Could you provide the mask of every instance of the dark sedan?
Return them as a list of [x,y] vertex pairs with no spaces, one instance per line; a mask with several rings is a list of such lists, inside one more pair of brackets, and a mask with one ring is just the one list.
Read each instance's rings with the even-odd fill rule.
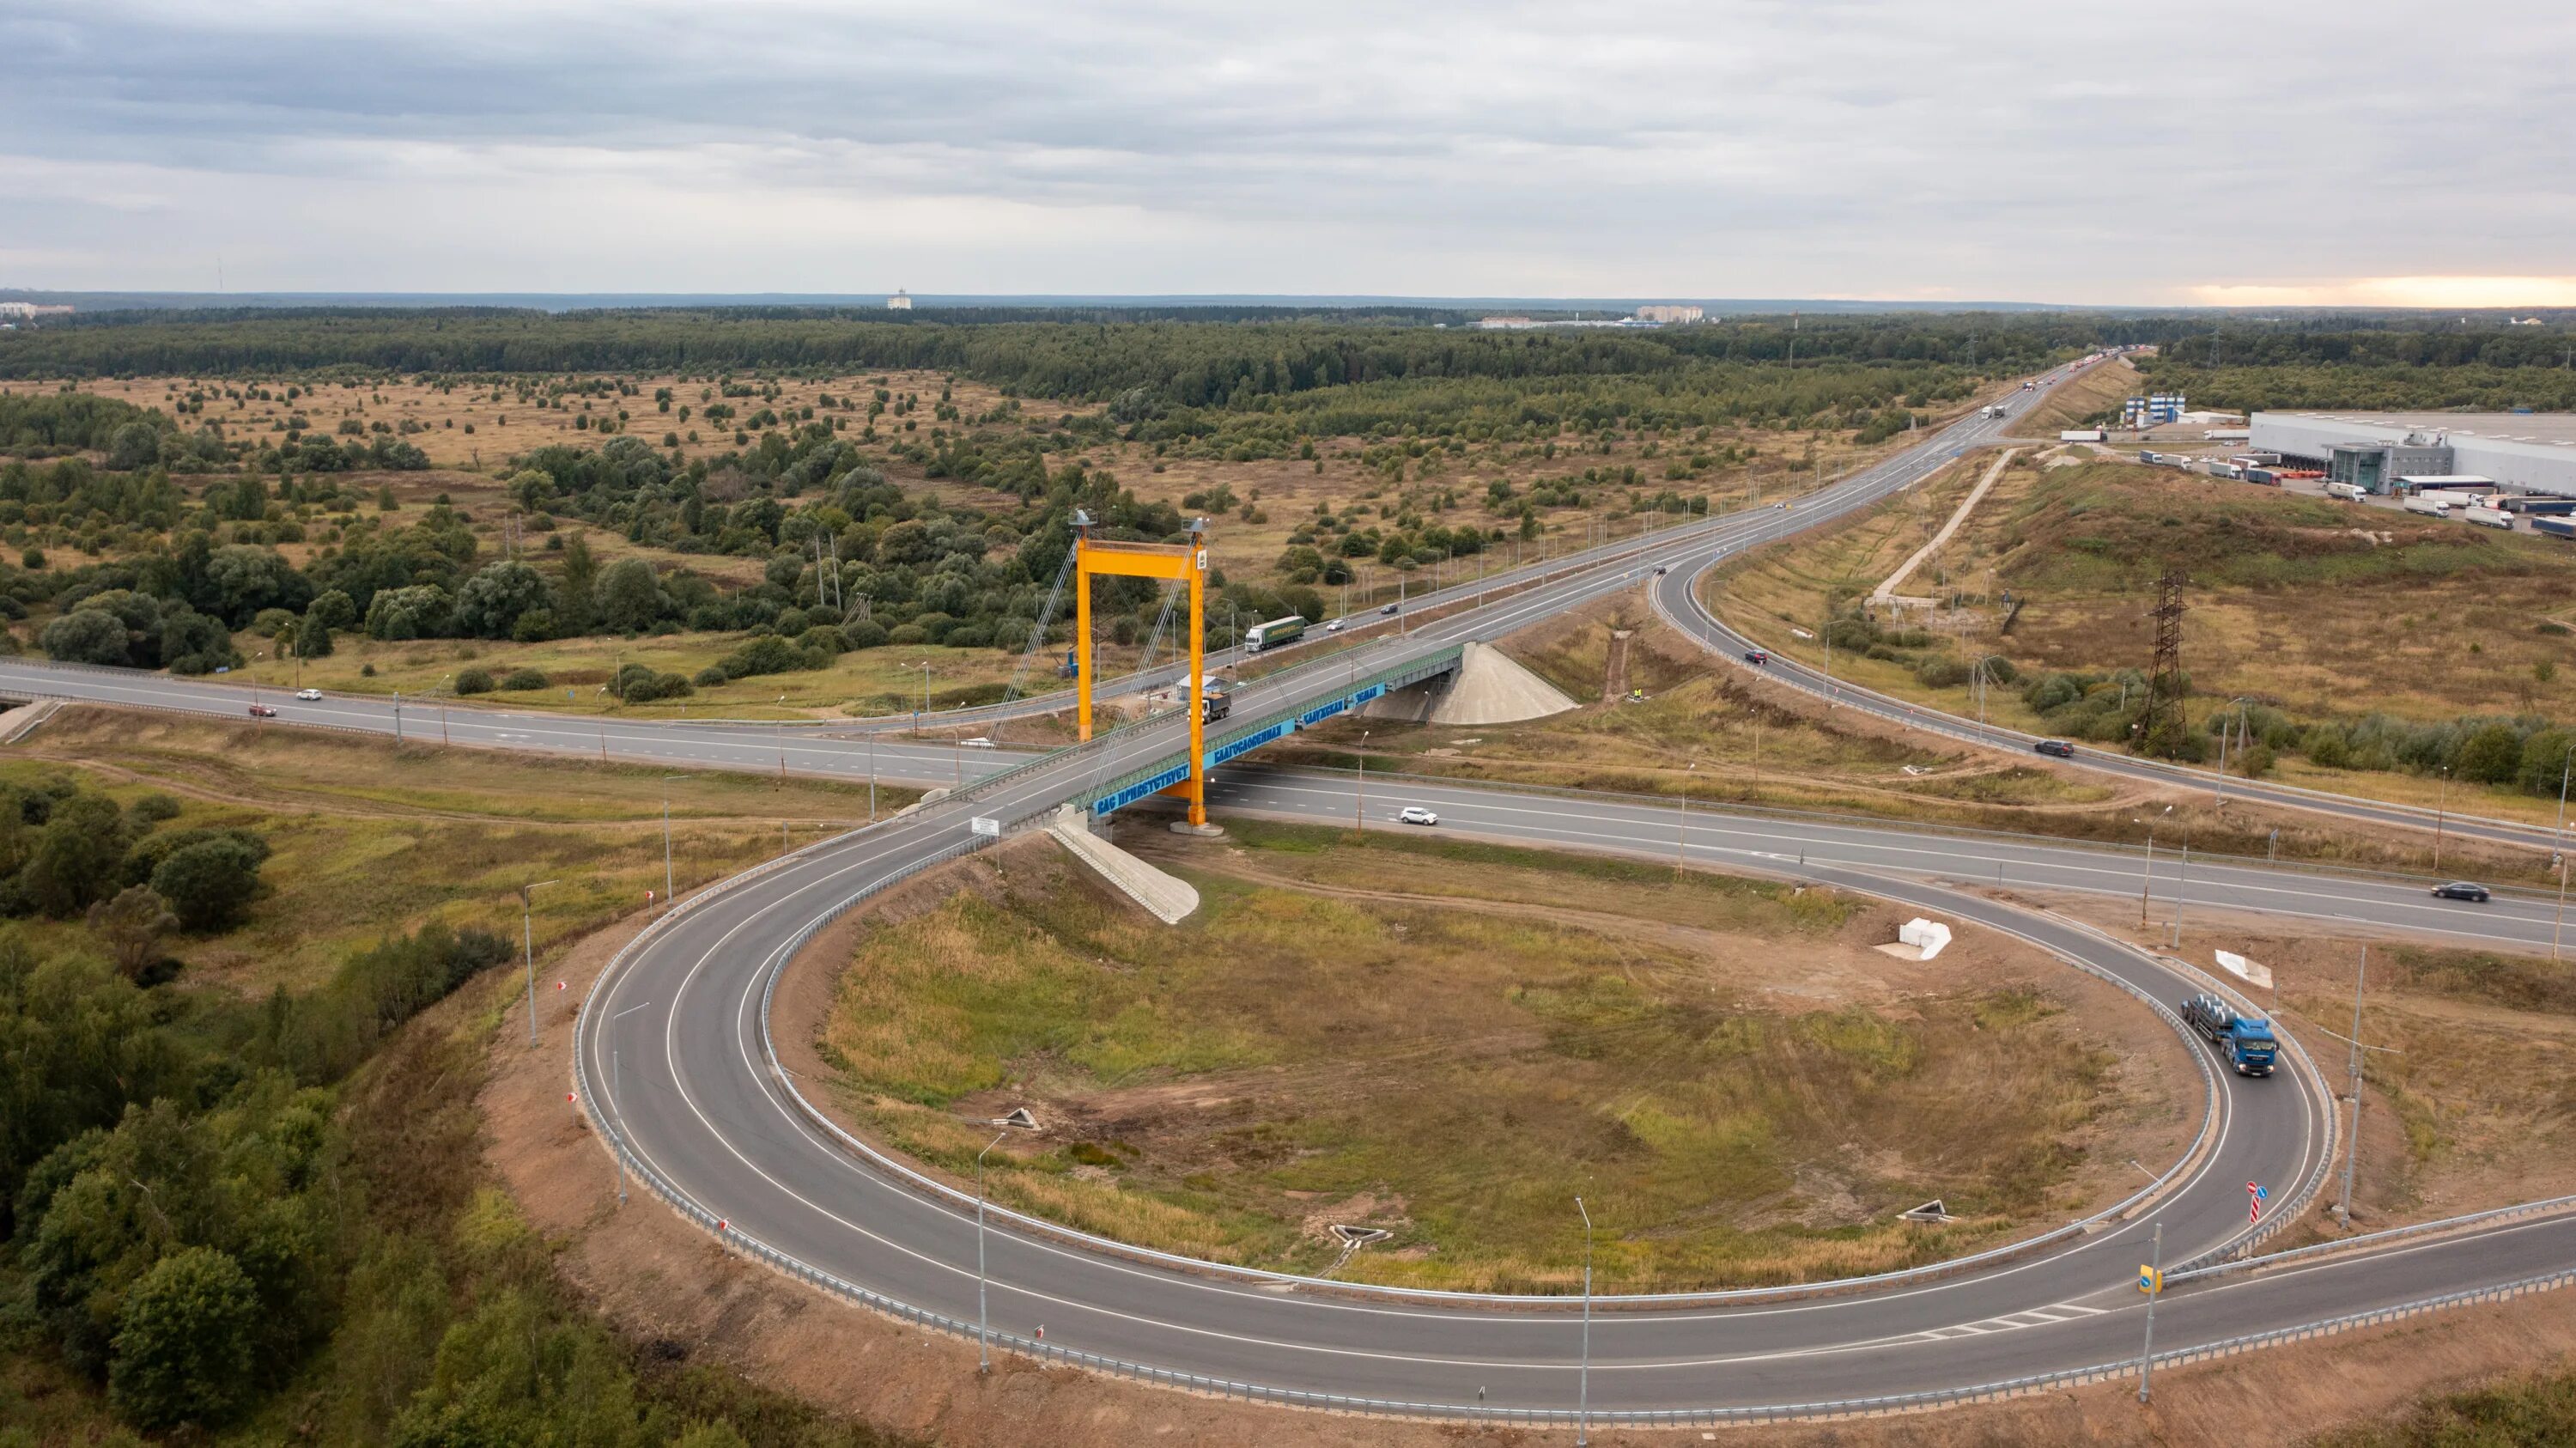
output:
[[2044,755],[2060,758],[2073,758],[2076,752],[2074,746],[2069,742],[2057,740],[2041,740],[2032,745],[2035,751]]
[[2430,893],[2435,898],[2459,900],[2481,903],[2489,902],[2492,894],[2486,886],[2470,882],[2454,881],[2434,887]]

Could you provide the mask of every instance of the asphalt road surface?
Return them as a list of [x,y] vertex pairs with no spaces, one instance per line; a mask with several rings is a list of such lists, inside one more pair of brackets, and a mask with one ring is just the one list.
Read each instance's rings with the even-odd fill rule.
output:
[[[1004,1224],[986,1236],[994,1330],[1122,1360],[1280,1389],[1432,1404],[1571,1408],[1582,1391],[1600,1412],[1827,1401],[1965,1386],[2115,1360],[2136,1351],[2142,1322],[2131,1279],[2159,1222],[2169,1264],[2226,1250],[2246,1236],[2244,1181],[2271,1183],[2277,1200],[2320,1178],[2329,1144],[2325,1095],[2302,1071],[2251,1081],[2209,1071],[2203,1152],[2151,1168],[2168,1178],[2151,1204],[2124,1219],[1961,1274],[1872,1292],[1777,1301],[1623,1305],[1593,1318],[1586,1358],[1571,1300],[1482,1303],[1346,1294],[1176,1267]],[[600,1124],[672,1193],[727,1221],[727,1231],[892,1299],[971,1323],[977,1302],[972,1206],[926,1190],[829,1133],[796,1104],[766,1049],[763,1003],[775,972],[807,931],[881,884],[974,845],[974,818],[1026,823],[1095,784],[1173,752],[1185,726],[1169,715],[1045,757],[775,729],[585,719],[406,706],[398,727],[389,701],[331,698],[317,705],[278,700],[279,722],[672,764],[968,784],[949,799],[808,849],[690,900],[639,940],[584,1006],[576,1072]],[[2017,894],[2149,895],[2156,908],[2243,910],[2526,946],[2547,938],[2548,907],[2512,896],[2485,907],[2431,901],[2414,885],[2289,870],[2160,860],[2151,884],[2134,854],[2077,845],[1695,809],[1638,801],[1382,779],[1368,788],[1372,816],[1428,803],[1448,829],[1563,848],[1614,850],[1821,881],[2012,931],[2160,1002],[2200,989],[2200,979],[2085,926],[1960,887],[1998,883]],[[1626,588],[1660,565],[1682,580],[1711,558],[1901,491],[2011,423],[1979,416],[1806,499],[1651,534],[1615,562],[1532,582],[1482,605],[1452,589],[1453,614],[1250,682],[1236,697],[1243,715],[1328,695],[1344,674],[1387,668],[1469,637],[1487,637]],[[2576,1221],[2550,1218],[2170,1292],[2156,1312],[2157,1347],[2175,1349],[2554,1269],[2576,1259]],[[0,663],[0,690],[242,717],[248,691],[135,674]],[[1250,768],[1219,776],[1215,804],[1325,822],[1351,818],[1359,800],[1341,776]],[[2142,1000],[2138,1030],[2173,1028]]]

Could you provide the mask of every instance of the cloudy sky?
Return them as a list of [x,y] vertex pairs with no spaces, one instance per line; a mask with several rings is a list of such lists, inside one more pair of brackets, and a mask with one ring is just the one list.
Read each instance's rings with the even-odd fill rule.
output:
[[2576,304],[2576,6],[2528,1],[2244,0],[2113,6],[2078,0],[1703,0],[1699,3],[994,3],[896,5],[765,0],[0,0],[0,287],[201,290],[253,290],[1174,293],[2010,299],[2048,302]]

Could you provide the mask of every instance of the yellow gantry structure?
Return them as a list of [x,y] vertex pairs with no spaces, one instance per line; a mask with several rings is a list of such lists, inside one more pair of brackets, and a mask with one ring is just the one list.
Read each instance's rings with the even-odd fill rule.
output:
[[1189,778],[1163,791],[1187,799],[1190,825],[1205,826],[1204,587],[1209,564],[1204,519],[1190,523],[1191,542],[1183,545],[1096,541],[1090,537],[1091,520],[1078,510],[1074,519],[1076,538],[1076,660],[1079,737],[1087,742],[1093,734],[1094,664],[1090,581],[1097,575],[1138,577],[1186,582],[1188,591],[1188,672],[1185,702],[1189,715]]

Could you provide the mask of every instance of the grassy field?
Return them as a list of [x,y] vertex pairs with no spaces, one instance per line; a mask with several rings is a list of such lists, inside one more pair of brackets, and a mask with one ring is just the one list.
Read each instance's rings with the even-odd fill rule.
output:
[[[1198,886],[1203,909],[1177,930],[1157,925],[1078,880],[1044,843],[917,893],[862,935],[817,1045],[844,1073],[839,1097],[875,1134],[944,1168],[965,1171],[987,1139],[971,1122],[1028,1103],[1049,1130],[995,1161],[996,1196],[1096,1231],[1230,1260],[1322,1271],[1335,1263],[1330,1224],[1376,1225],[1393,1234],[1340,1268],[1347,1277],[1454,1287],[1568,1286],[1583,1248],[1569,1198],[1581,1191],[1600,1222],[1601,1279],[1615,1289],[1788,1280],[1886,1268],[1992,1241],[2119,1186],[2097,1168],[2155,1149],[2182,1116],[2126,1039],[2124,1008],[2020,945],[1971,934],[1937,972],[1866,948],[1893,935],[1894,912],[1837,894],[1629,864],[1432,840],[1349,840],[1327,831],[1236,822],[1223,846],[1188,846],[1141,827],[1131,841]],[[1970,1220],[1937,1233],[1895,1223],[1893,1213],[1937,1195]]]
[[[245,826],[263,835],[275,851],[262,872],[263,890],[245,925],[217,937],[173,939],[171,952],[189,966],[183,980],[263,993],[277,984],[300,990],[322,981],[351,950],[430,921],[517,929],[518,887],[538,880],[559,882],[534,893],[533,929],[539,953],[639,909],[664,882],[661,770],[389,743],[335,734],[219,724],[81,708],[67,709],[0,754],[0,778],[19,783],[66,771],[126,802],[150,792],[170,796],[181,812],[166,828]],[[799,779],[694,772],[668,782],[674,876],[682,894],[779,853],[783,838],[800,845],[866,818],[867,789]],[[79,922],[27,922],[40,935],[86,936]],[[878,799],[881,812],[909,803],[911,792],[885,788]]]
[[[1922,630],[1920,645],[1877,655],[1835,651],[1836,676],[1968,716],[1978,711],[1970,688],[1927,684],[1918,663],[1947,657],[1959,673],[1979,655],[2001,654],[2022,672],[2142,670],[2150,663],[2152,582],[2169,562],[2188,572],[2182,655],[2196,727],[2240,696],[2306,723],[2382,714],[2423,721],[2518,713],[2575,719],[2576,555],[2550,541],[2129,464],[2101,463],[2054,469],[2016,464],[1920,581],[1941,589],[1945,608],[1878,623]],[[1855,606],[1921,539],[1916,505],[1901,502],[1813,538],[1770,550],[1724,571],[1708,585],[1712,608],[1775,651],[1821,664],[1820,622],[1829,607]],[[2284,770],[2302,784],[2433,804],[2434,779],[2299,765]],[[2555,803],[2484,789],[2462,801],[2455,786],[2453,802],[2483,812],[2546,819]],[[1987,717],[2037,732],[2049,729],[2013,686],[1987,689]],[[2002,593],[2024,605],[2007,635]]]
[[[472,698],[474,704],[530,710],[620,714],[654,718],[785,718],[852,717],[907,713],[920,707],[926,664],[931,709],[995,699],[1016,675],[1023,694],[1040,694],[1069,686],[1044,659],[1021,671],[1019,661],[994,649],[891,645],[843,653],[826,669],[754,676],[696,690],[686,697],[623,705],[605,692],[608,683],[625,663],[690,676],[742,645],[748,634],[678,634],[659,638],[586,637],[525,644],[469,639],[382,642],[355,636],[339,641],[332,656],[303,663],[272,657],[266,641],[246,634],[239,645],[251,664],[236,673],[282,689],[311,685],[334,693],[387,695],[398,690],[408,698],[452,694],[454,677],[462,668],[482,668],[498,681],[514,669],[532,668],[547,674],[547,689],[502,690]],[[1104,669],[1118,671],[1135,650],[1103,649]]]
[[1517,724],[1441,727],[1382,720],[1330,720],[1263,754],[1266,760],[1345,764],[1365,752],[1371,769],[1755,803],[1985,822],[2015,813],[2095,810],[2125,798],[2109,786],[1962,751],[1933,749],[1899,736],[1845,729],[1761,698],[1665,627],[1638,598],[1629,595],[1526,630],[1501,642],[1506,652],[1580,702],[1578,710]]

